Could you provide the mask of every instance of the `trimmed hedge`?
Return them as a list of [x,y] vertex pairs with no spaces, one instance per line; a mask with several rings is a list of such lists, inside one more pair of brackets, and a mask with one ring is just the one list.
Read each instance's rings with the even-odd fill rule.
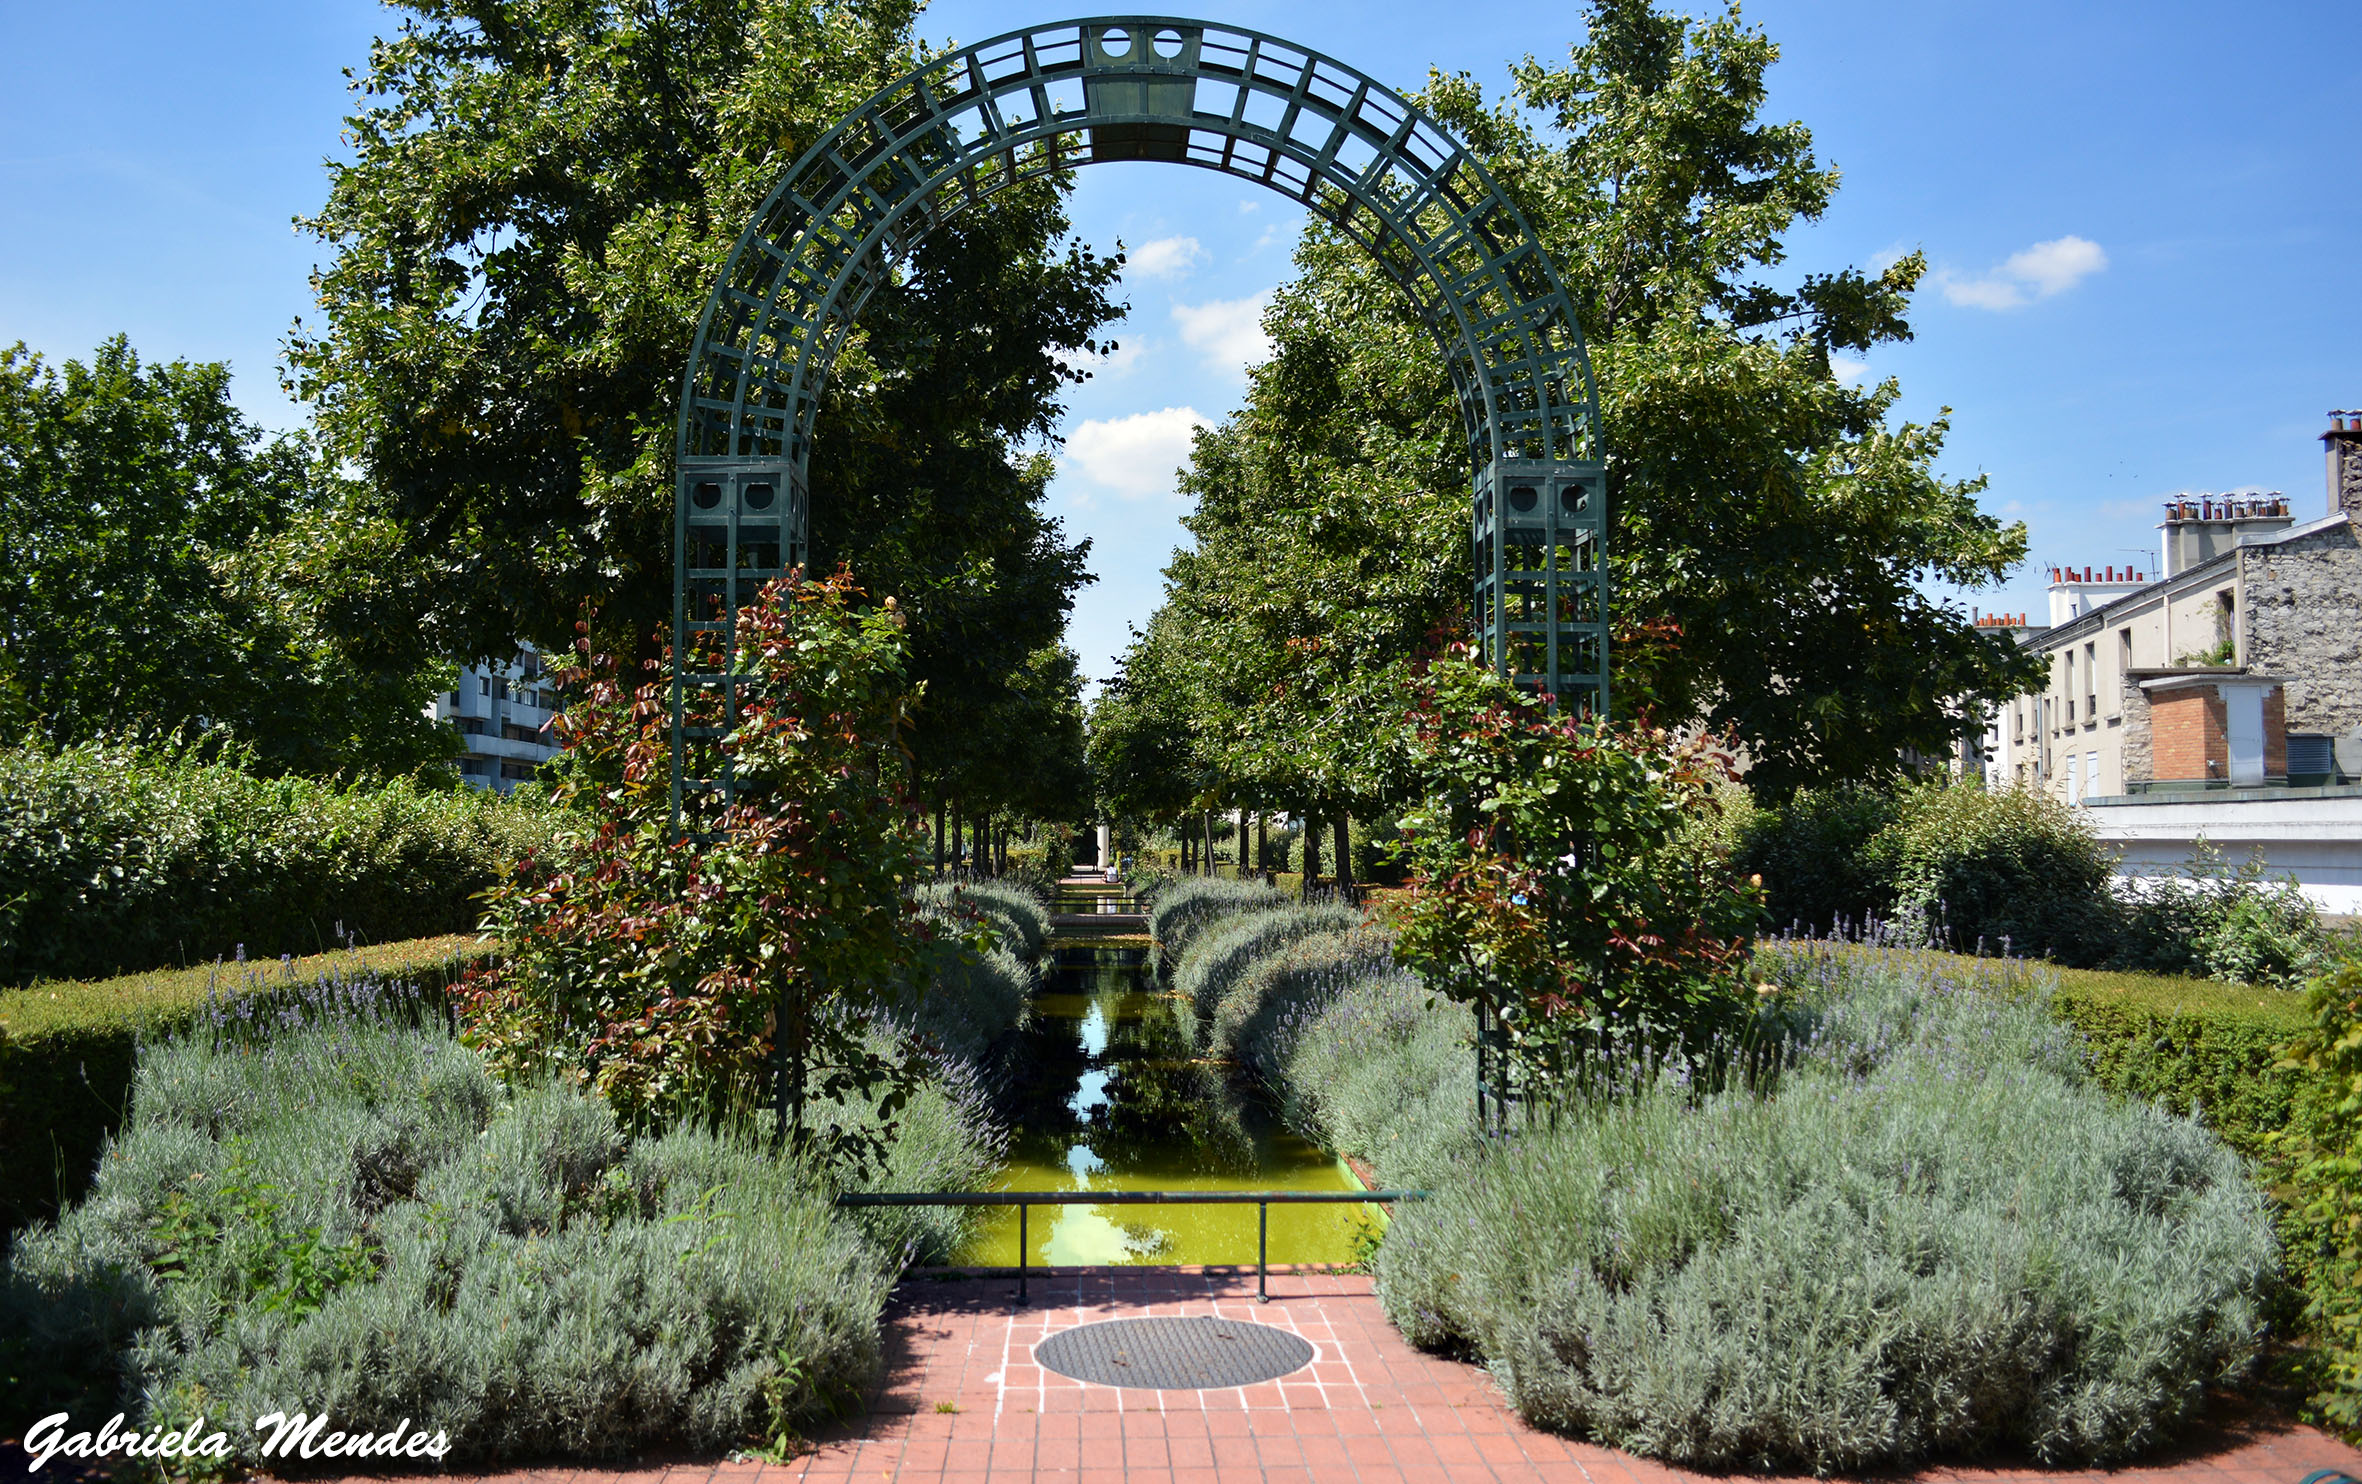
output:
[[0,1233],[11,1233],[32,1219],[53,1217],[84,1192],[107,1138],[121,1127],[130,1096],[137,1047],[141,1041],[189,1027],[214,1000],[265,1003],[292,993],[329,990],[368,978],[395,980],[422,994],[439,991],[491,952],[489,946],[467,935],[448,935],[273,962],[250,962],[128,976],[96,982],[53,982],[0,992]]
[[519,854],[550,841],[564,817],[546,808],[473,790],[426,791],[407,781],[364,787],[290,777],[267,779],[172,751],[94,744],[58,751],[24,748],[0,751],[0,985],[51,977],[82,979],[231,958],[324,952],[345,942],[388,942],[472,929],[477,919],[475,900]]
[[[1048,941],[1048,909],[1029,888],[1004,881],[980,883],[935,882],[921,888],[917,895],[920,915],[941,925],[953,938],[939,941],[921,959],[908,989],[890,1008],[893,1019],[905,1029],[929,1039],[944,1052],[981,1069],[996,1042],[1029,1017],[1032,994],[1039,987],[1041,955]],[[974,923],[980,923],[997,938],[995,945],[979,953],[961,939]]]
[[2362,953],[2351,952],[2309,987],[2307,1009],[2313,1021],[2290,1047],[2289,1067],[2302,1078],[2290,1123],[2276,1146],[2289,1176],[2284,1241],[2291,1266],[2304,1285],[2309,1301],[2306,1316],[2320,1344],[2310,1382],[2311,1404],[2318,1417],[2350,1435],[2362,1430]]
[[988,921],[1002,937],[1004,947],[1022,959],[1037,959],[1047,946],[1051,908],[1040,892],[1026,881],[1006,878],[995,880],[966,881],[948,880],[925,883],[915,895],[921,909],[954,920],[969,910]]

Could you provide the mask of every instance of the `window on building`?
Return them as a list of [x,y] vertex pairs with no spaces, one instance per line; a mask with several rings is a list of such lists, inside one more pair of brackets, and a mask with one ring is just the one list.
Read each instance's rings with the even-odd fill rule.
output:
[[491,683],[488,676],[479,676],[479,682],[480,694],[487,697],[491,695]]
[[2096,641],[2085,644],[2084,652],[2084,669],[2086,712],[2086,719],[2093,722],[2098,719],[2096,664]]
[[2065,756],[2064,785],[2064,795],[2067,803],[2071,805],[2079,803],[2082,797],[2079,787],[2079,759],[2076,754],[2070,753]]
[[2133,658],[2133,640],[2132,631],[2129,627],[2118,631],[2118,656],[2119,676],[2128,675],[2134,667]]
[[2100,784],[2100,754],[2096,750],[2086,754],[2085,765],[2085,775],[2086,797],[2103,796],[2103,791]]
[[2064,720],[2071,726],[2076,720],[2074,663],[2075,659],[2074,653],[2071,649],[2062,654],[2062,690],[2064,697]]

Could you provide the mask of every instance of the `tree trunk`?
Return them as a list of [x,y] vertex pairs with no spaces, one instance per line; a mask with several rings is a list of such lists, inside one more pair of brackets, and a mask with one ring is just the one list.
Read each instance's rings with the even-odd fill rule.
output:
[[1334,840],[1336,859],[1336,879],[1341,887],[1350,890],[1353,884],[1349,826],[1349,816],[1341,812],[1334,820]]
[[955,795],[950,804],[950,850],[952,867],[956,870],[962,864],[962,832],[963,824],[959,800]]
[[1308,891],[1320,877],[1320,855],[1319,822],[1318,817],[1308,812],[1303,818],[1303,887]]
[[934,825],[933,838],[935,871],[939,875],[943,872],[945,861],[945,839],[946,811],[944,801],[938,798],[934,812]]

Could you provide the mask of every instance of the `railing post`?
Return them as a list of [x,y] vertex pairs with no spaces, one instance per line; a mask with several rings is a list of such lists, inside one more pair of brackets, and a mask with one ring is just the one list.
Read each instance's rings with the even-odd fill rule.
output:
[[1021,1307],[1028,1302],[1028,1206],[1021,1202],[1018,1207],[1020,1214],[1020,1221],[1018,1263],[1020,1283],[1018,1301]]
[[1258,1203],[1258,1303],[1268,1302],[1267,1275],[1268,1201]]

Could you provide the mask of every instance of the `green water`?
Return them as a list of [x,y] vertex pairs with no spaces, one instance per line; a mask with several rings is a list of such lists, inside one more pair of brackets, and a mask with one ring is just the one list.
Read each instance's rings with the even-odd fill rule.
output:
[[[1009,1190],[1347,1190],[1360,1188],[1340,1162],[1279,1126],[1266,1109],[1229,1088],[1223,1068],[1194,1055],[1186,1024],[1188,1005],[1156,991],[1134,951],[1069,949],[1034,1001],[1033,1016],[1008,1064],[1012,1070],[1003,1112],[1016,1124],[1011,1157],[995,1187]],[[1049,1265],[1152,1264],[1253,1264],[1256,1256],[1256,1206],[1075,1206],[1033,1208],[1028,1219],[1029,1262]],[[1269,1260],[1274,1263],[1347,1263],[1356,1256],[1357,1235],[1379,1219],[1373,1207],[1339,1204],[1269,1208]],[[1017,1262],[1018,1213],[1012,1208],[989,1210],[962,1257],[967,1263],[1007,1266]]]

